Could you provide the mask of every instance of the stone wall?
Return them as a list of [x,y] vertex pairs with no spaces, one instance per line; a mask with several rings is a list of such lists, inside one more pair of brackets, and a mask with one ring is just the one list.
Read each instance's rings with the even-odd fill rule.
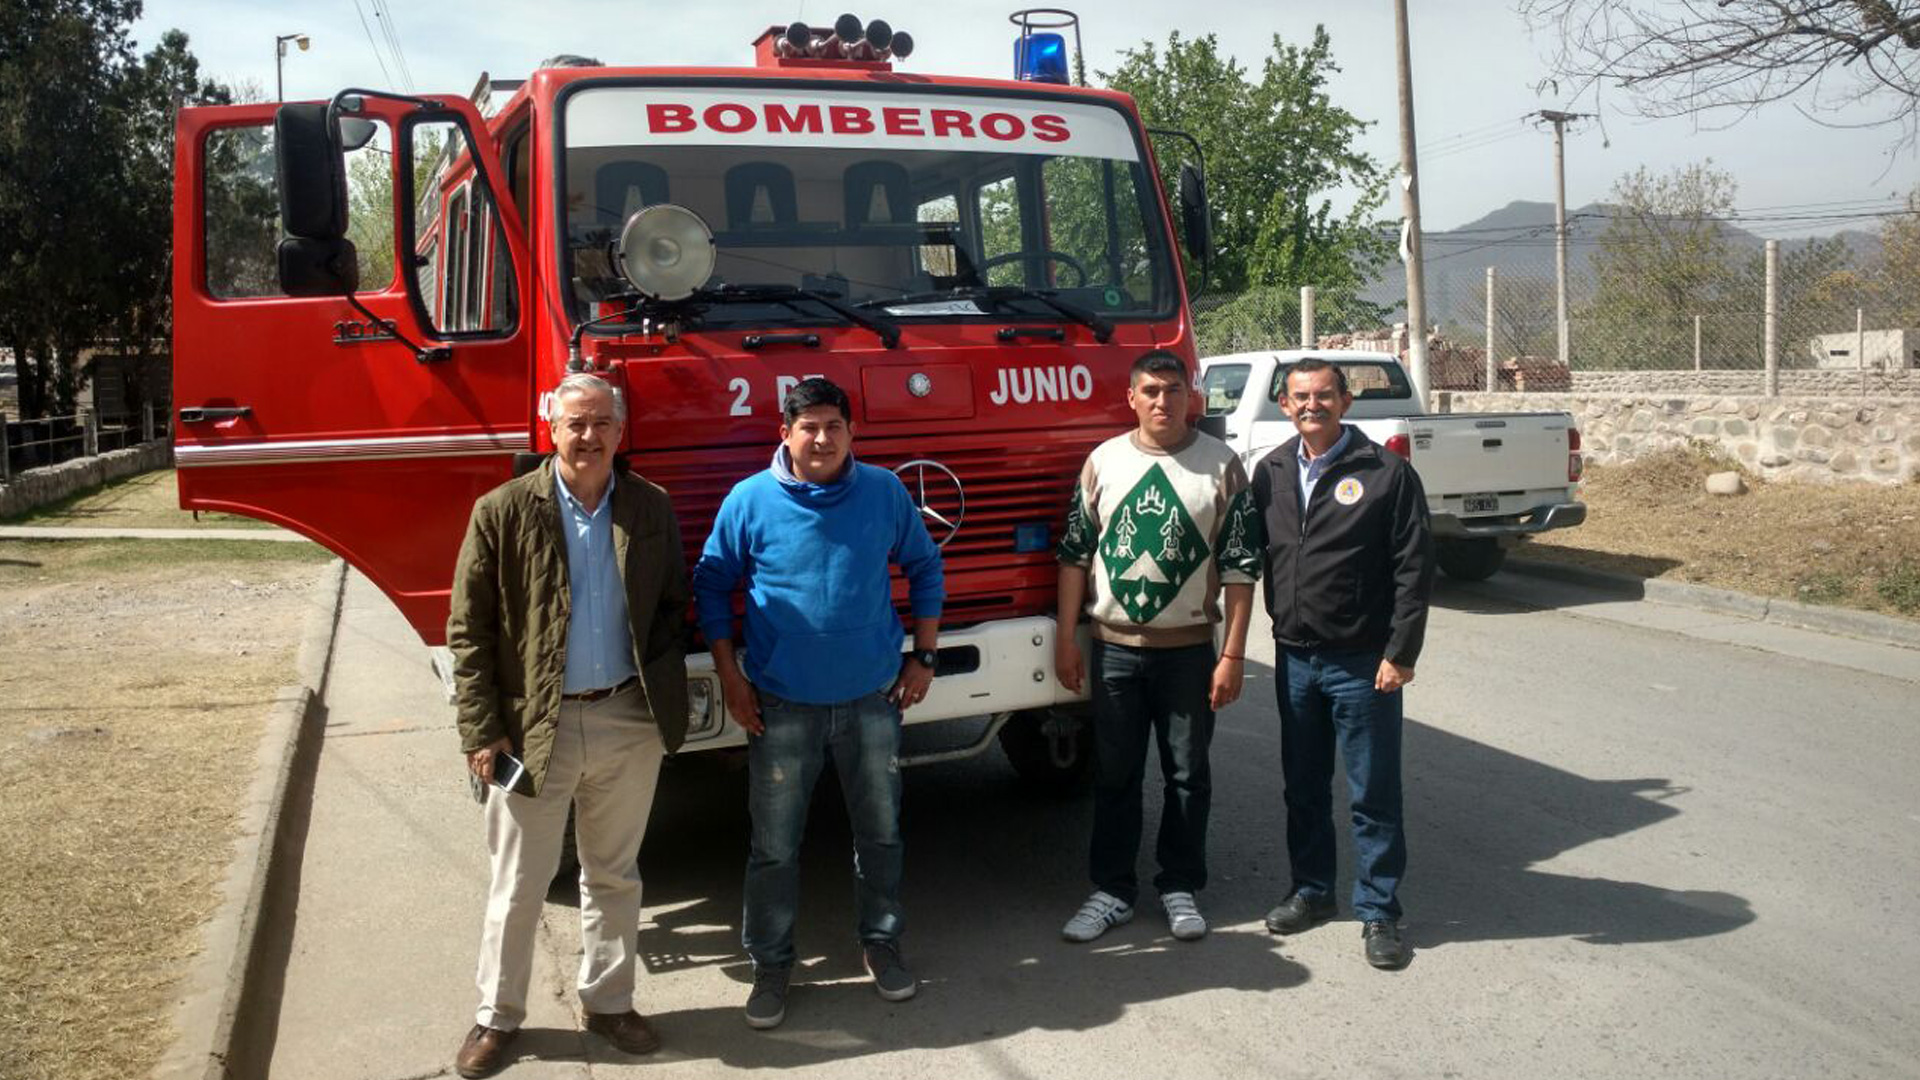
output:
[[1701,442],[1717,447],[1763,478],[1828,482],[1848,479],[1893,484],[1920,477],[1920,396],[1892,399],[1695,394],[1598,393],[1536,394],[1457,392],[1438,396],[1441,412],[1565,411],[1574,415],[1588,461],[1603,464],[1619,464],[1642,454]]
[[141,445],[13,474],[11,483],[0,484],[0,519],[15,516],[109,481],[168,466],[172,460],[172,448],[169,440],[159,439]]
[[[1670,370],[1624,371],[1574,371],[1571,376],[1574,393],[1629,394],[1656,394],[1763,395],[1766,389],[1763,370],[1714,371]],[[1805,397],[1855,396],[1874,398],[1920,395],[1920,370],[1783,370],[1779,372],[1780,393],[1784,396]]]

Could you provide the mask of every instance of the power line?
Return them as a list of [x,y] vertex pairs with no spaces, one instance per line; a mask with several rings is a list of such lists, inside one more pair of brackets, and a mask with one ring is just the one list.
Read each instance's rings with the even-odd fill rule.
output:
[[373,8],[376,21],[380,24],[382,33],[408,92],[413,93],[415,88],[411,74],[400,45],[394,22],[384,0],[370,0]]
[[371,49],[381,69],[383,76],[387,85],[397,87],[375,40],[359,0],[353,0],[356,11]]

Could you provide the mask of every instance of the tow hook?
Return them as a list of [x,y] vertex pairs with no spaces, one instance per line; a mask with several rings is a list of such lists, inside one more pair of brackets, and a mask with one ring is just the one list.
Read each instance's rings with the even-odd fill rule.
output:
[[1056,768],[1067,769],[1076,764],[1079,756],[1077,737],[1082,720],[1051,709],[1041,725],[1041,732],[1047,739],[1049,760]]

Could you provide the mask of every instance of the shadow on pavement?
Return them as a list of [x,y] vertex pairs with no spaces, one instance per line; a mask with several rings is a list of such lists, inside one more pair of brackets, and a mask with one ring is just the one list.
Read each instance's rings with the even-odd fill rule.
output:
[[[1025,1030],[1087,1030],[1119,1020],[1131,1005],[1221,989],[1263,992],[1301,987],[1312,973],[1288,956],[1289,942],[1260,932],[1258,918],[1287,891],[1278,738],[1271,704],[1272,670],[1250,664],[1248,700],[1223,715],[1214,750],[1216,792],[1210,858],[1214,880],[1202,899],[1217,932],[1198,945],[1173,942],[1147,886],[1135,921],[1085,948],[1059,942],[1057,928],[1087,891],[1084,867],[1091,808],[1086,798],[1056,799],[1020,785],[998,754],[909,772],[903,813],[907,858],[905,955],[924,982],[919,1000],[883,1003],[864,979],[854,935],[850,835],[830,768],[817,791],[802,857],[802,906],[796,940],[801,957],[787,1023],[771,1036],[747,1032],[735,1004],[660,1014],[670,1054],[746,1067],[807,1064],[908,1047],[950,1048]],[[1664,778],[1592,779],[1409,719],[1405,730],[1411,867],[1403,895],[1408,939],[1419,950],[1457,942],[1565,938],[1596,945],[1667,941],[1723,934],[1754,920],[1747,900],[1726,892],[1667,889],[1653,883],[1549,872],[1535,866],[1584,845],[1615,838],[1675,817],[1687,788]],[[747,835],[744,772],[707,757],[676,761],[664,780],[643,855],[650,918],[639,939],[643,962],[652,974],[706,965],[720,968],[746,994],[751,972],[738,941],[740,891]],[[1343,914],[1353,871],[1343,778],[1335,783]],[[1141,877],[1149,878],[1159,789],[1150,779]],[[1315,934],[1354,932],[1345,920]]]
[[1561,610],[1593,604],[1630,602],[1645,599],[1644,579],[1595,577],[1589,580],[1567,580],[1532,575],[1505,570],[1484,582],[1462,582],[1439,575],[1430,601],[1435,608],[1474,614],[1497,615],[1525,614],[1546,610]]
[[1722,934],[1751,922],[1755,917],[1746,899],[1727,892],[1668,889],[1649,883],[1554,873],[1532,867],[1578,847],[1638,830],[1682,813],[1671,801],[1689,790],[1663,778],[1590,779],[1410,720],[1405,729],[1411,883],[1402,893],[1409,911],[1408,934],[1417,947],[1448,942],[1566,937],[1597,945],[1668,941]]

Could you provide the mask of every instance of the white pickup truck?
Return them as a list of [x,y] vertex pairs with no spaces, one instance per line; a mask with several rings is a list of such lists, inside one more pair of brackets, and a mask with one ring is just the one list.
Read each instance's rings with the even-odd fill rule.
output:
[[1439,566],[1452,578],[1481,581],[1497,571],[1514,536],[1581,524],[1587,508],[1575,498],[1582,469],[1579,434],[1568,413],[1423,413],[1398,359],[1390,354],[1353,351],[1285,350],[1221,355],[1200,361],[1206,418],[1202,426],[1223,437],[1249,467],[1296,432],[1279,405],[1284,374],[1296,362],[1312,356],[1336,364],[1344,372],[1355,401],[1345,417],[1376,442],[1412,461],[1428,498]]

